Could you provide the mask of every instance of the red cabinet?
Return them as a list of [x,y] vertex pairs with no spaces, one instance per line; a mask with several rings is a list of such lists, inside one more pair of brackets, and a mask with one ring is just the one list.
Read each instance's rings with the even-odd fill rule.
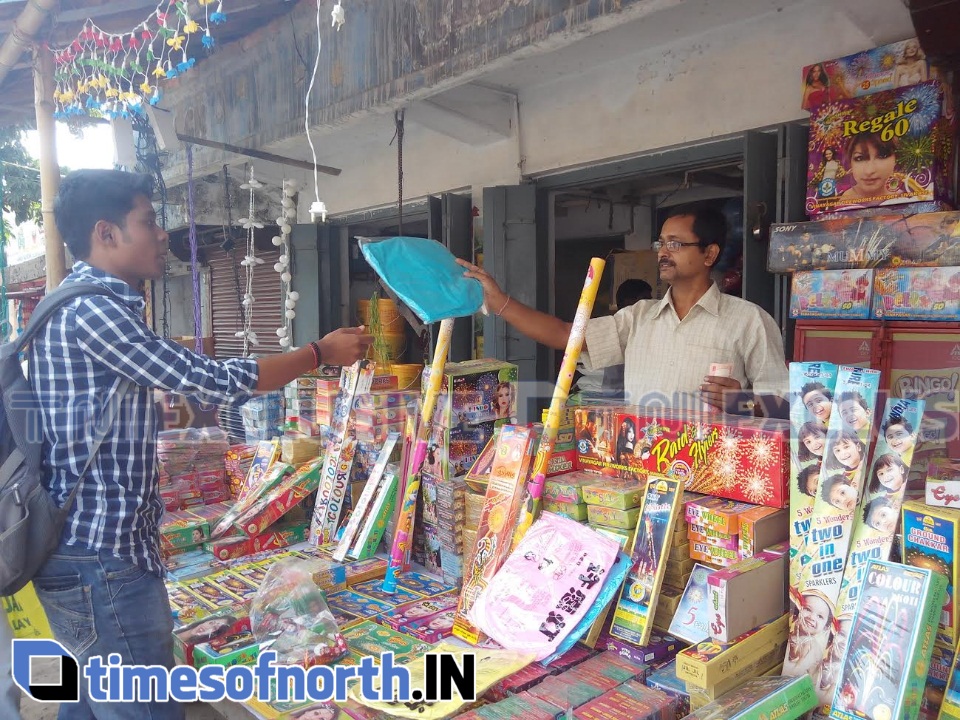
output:
[[795,330],[794,361],[821,360],[841,364],[869,367],[882,371],[881,390],[897,397],[922,397],[927,401],[921,442],[928,449],[945,446],[949,457],[960,458],[960,323],[856,321],[797,321]]

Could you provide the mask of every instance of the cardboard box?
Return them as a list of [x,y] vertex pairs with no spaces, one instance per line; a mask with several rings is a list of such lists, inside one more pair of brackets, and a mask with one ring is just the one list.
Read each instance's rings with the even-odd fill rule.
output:
[[574,503],[545,501],[543,504],[543,511],[551,512],[578,521],[583,521],[587,519],[588,515],[588,506],[583,503]]
[[[877,697],[886,697],[891,718],[915,717],[923,694],[934,643],[934,633],[940,614],[947,582],[945,577],[931,570],[874,560],[868,565],[857,611],[854,617],[830,714],[833,720],[856,720],[863,717],[863,709],[873,709]],[[884,664],[891,654],[900,658],[893,670]],[[891,619],[888,608],[895,603],[898,615]]]
[[700,526],[729,536],[739,535],[739,518],[742,513],[752,509],[752,505],[740,502],[733,502],[719,498],[706,498],[688,503],[685,508],[685,518],[688,524]]
[[[874,93],[868,97],[838,100],[813,111],[808,149],[808,169],[806,208],[809,215],[859,208],[934,201],[951,202],[950,172],[953,159],[953,123],[943,116],[943,88],[938,80]],[[921,156],[913,155],[918,142],[924,143],[930,151]]]
[[[802,109],[812,110],[821,105],[836,100],[860,97],[914,83],[925,77],[944,77],[944,70],[931,65],[921,50],[919,40],[915,37],[865,50],[842,57],[819,62],[803,67],[801,73]],[[820,84],[826,88],[813,91]],[[815,76],[820,76],[819,83],[814,82]]]
[[930,568],[942,573],[947,580],[946,599],[940,615],[941,621],[936,634],[937,641],[952,647],[956,647],[960,634],[955,597],[956,590],[960,585],[960,509],[933,507],[918,501],[908,501],[903,504],[902,513],[903,564],[921,568]]
[[626,480],[611,478],[582,486],[583,501],[589,505],[599,506],[622,510],[627,510],[639,507],[644,496],[646,484],[633,479]]
[[790,317],[800,319],[868,319],[871,315],[873,295],[873,271],[868,269],[855,269],[853,270],[803,271],[794,273],[792,282]]
[[874,285],[873,316],[878,319],[897,320],[954,321],[960,319],[960,268],[901,268],[881,269],[875,270]]
[[[462,425],[472,425],[499,420],[510,420],[517,416],[517,367],[509,363],[493,359],[482,359],[446,364],[441,387],[433,420],[435,425],[450,429]],[[429,380],[430,368],[425,367],[423,373],[424,388]]]
[[709,628],[710,636],[719,643],[725,643],[783,615],[788,609],[786,578],[788,555],[762,552],[753,557],[736,563],[728,568],[711,573],[707,579],[711,617]]
[[706,641],[682,650],[677,654],[677,677],[702,688],[708,688],[725,678],[729,677],[745,666],[749,665],[756,656],[765,653],[771,646],[786,643],[789,615],[785,614],[779,618],[736,639],[732,643],[719,645],[711,640]]
[[689,556],[692,560],[702,562],[709,563],[717,566],[728,567],[737,563],[741,560],[738,550],[730,550],[713,545],[701,543],[695,541],[690,544]]
[[543,493],[543,502],[574,503],[584,503],[583,492],[583,486],[597,483],[597,475],[584,472],[570,472],[555,476],[545,482]]
[[960,507],[960,460],[950,460],[942,459],[929,462],[925,486],[925,499],[927,505],[946,507]]
[[800,677],[759,677],[748,681],[739,688],[728,693],[714,702],[700,708],[688,716],[688,720],[752,720],[760,718],[800,718],[817,706],[817,698],[812,681],[808,675]]
[[721,548],[738,551],[740,546],[738,534],[723,533],[697,524],[688,525],[687,539],[692,543],[711,545]]
[[762,551],[774,545],[789,539],[789,520],[787,510],[779,510],[763,507],[757,507],[739,514],[739,553],[742,558],[752,557]]
[[[789,462],[789,425],[784,421],[733,416],[705,416],[668,409],[648,413],[643,409],[608,406],[592,406],[577,411],[578,463],[582,470],[606,474],[631,475],[639,480],[651,475],[681,477],[687,491],[711,494],[723,498],[780,508],[788,505],[787,483]],[[615,428],[629,418],[638,429],[637,447],[642,449],[628,458],[629,466],[614,462]]]
[[771,272],[786,273],[804,270],[835,270],[865,268],[922,267],[960,267],[960,245],[954,241],[954,234],[960,221],[960,212],[942,212],[907,215],[892,209],[889,214],[866,218],[845,216],[832,219],[771,225],[767,267]]

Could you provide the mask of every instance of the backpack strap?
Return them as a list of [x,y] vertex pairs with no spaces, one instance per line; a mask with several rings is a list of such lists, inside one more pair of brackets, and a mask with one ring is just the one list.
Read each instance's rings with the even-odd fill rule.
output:
[[15,353],[22,352],[46,324],[55,313],[69,302],[79,297],[89,295],[98,295],[116,297],[115,293],[108,289],[96,284],[87,282],[69,282],[61,285],[53,290],[44,297],[33,312],[25,330],[15,341]]
[[90,454],[79,476],[77,481],[60,510],[61,517],[65,518],[69,513],[84,479],[104,440],[107,433],[113,425],[123,397],[134,384],[130,379],[121,377],[115,387],[114,392],[110,395],[105,408],[105,414],[99,418],[94,427],[98,428]]

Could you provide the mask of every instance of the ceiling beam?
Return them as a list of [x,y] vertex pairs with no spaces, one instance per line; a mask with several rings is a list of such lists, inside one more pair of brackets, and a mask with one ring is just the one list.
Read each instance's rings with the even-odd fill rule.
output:
[[[308,170],[312,172],[315,168],[311,162],[290,158],[259,150],[234,145],[217,141],[177,133],[177,138],[182,142],[201,146],[250,157],[266,161]],[[322,165],[317,165],[316,170],[321,173],[334,176],[341,175],[341,169]]]

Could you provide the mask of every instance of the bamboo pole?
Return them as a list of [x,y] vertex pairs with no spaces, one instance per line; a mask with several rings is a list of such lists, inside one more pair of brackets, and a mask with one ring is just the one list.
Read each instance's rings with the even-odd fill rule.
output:
[[48,291],[58,286],[66,276],[66,263],[63,243],[54,219],[53,206],[59,188],[60,172],[57,156],[53,96],[55,84],[54,76],[55,66],[53,55],[48,47],[37,44],[34,48],[34,74],[36,122],[39,138],[39,157],[41,189],[41,208],[45,241],[46,269],[46,286]]

